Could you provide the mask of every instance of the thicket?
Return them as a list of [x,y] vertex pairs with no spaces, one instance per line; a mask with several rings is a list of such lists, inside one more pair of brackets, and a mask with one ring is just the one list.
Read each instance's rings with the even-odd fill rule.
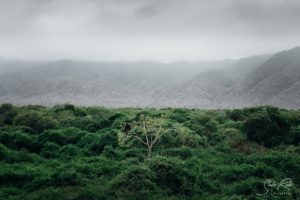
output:
[[[84,199],[88,200],[109,199],[157,199],[174,200],[188,199],[229,200],[256,199],[280,199],[295,200],[300,198],[300,111],[281,109],[267,106],[230,110],[149,109],[110,109],[99,107],[77,107],[69,104],[55,106],[51,108],[40,106],[28,106],[18,107],[8,104],[2,104],[0,110],[0,199],[56,199]],[[267,179],[272,179],[273,185],[266,185]],[[293,182],[280,182],[289,178]],[[152,145],[149,154],[149,143]]]

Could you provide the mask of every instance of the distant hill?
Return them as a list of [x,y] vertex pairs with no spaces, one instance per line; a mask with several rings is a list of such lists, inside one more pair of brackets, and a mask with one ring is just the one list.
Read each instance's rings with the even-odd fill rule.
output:
[[220,62],[175,63],[169,64],[150,62],[141,62],[131,63],[121,62],[115,63],[83,62],[68,60],[60,60],[33,67],[6,73],[0,75],[0,102],[10,102],[18,104],[36,104],[51,105],[65,103],[67,102],[79,105],[102,105],[112,107],[125,107],[130,106],[137,107],[152,106],[153,93],[155,91],[168,86],[185,82],[197,74],[212,68],[219,68]]
[[240,81],[232,87],[230,92],[223,98],[220,98],[228,105],[235,103],[241,106],[269,104],[287,108],[300,108],[300,47],[297,47],[290,50],[277,53],[271,57],[254,71],[248,75],[245,79]]
[[[222,67],[206,71],[199,74],[195,77],[181,84],[176,85],[159,91],[160,95],[157,97],[164,99],[161,106],[165,107],[169,105],[176,107],[181,107],[200,108],[211,108],[222,107],[222,104],[220,104],[219,99],[225,95],[231,92],[232,88],[237,84],[241,82],[251,73],[257,69],[263,63],[271,56],[267,55],[263,55],[261,56],[255,56],[225,63],[224,62]],[[238,105],[233,104],[234,107]],[[159,100],[155,101],[159,103]]]
[[0,73],[0,103],[9,102],[19,104],[36,104],[51,105],[65,103],[88,106],[93,105],[101,105],[111,107],[178,107],[201,108],[232,108],[268,104],[288,108],[300,108],[300,46],[290,50],[277,53],[273,55],[264,55],[254,56],[237,60],[230,60],[192,63],[182,62],[168,64],[152,62],[117,62],[113,63],[97,62],[84,62],[68,60],[62,60],[9,71]]
[[43,64],[43,62],[41,61],[14,61],[0,58],[0,75],[3,74],[10,72],[19,71],[17,70],[22,70]]

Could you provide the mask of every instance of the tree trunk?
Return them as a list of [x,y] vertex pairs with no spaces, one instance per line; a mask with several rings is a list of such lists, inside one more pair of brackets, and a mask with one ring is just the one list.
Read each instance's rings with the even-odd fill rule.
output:
[[147,158],[149,159],[151,157],[151,153],[152,147],[150,145],[147,150],[148,150],[148,153]]

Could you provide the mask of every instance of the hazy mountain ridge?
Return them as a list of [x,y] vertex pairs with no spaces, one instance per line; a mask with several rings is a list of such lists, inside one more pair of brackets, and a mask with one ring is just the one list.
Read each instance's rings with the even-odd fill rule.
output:
[[[238,102],[242,106],[259,105],[266,104],[270,104],[282,107],[291,108],[300,108],[300,102],[297,97],[297,93],[299,93],[300,87],[292,87],[297,85],[298,80],[300,80],[300,46],[287,51],[280,52],[274,55],[265,62],[258,68],[247,76],[245,80],[241,81],[233,87],[231,92],[223,99],[228,106],[232,102]],[[279,100],[284,99],[286,100]]]
[[[169,105],[168,98],[173,99],[174,104],[171,106],[180,107],[182,106],[187,107],[196,107],[211,108],[224,107],[221,98],[231,92],[233,87],[238,84],[246,78],[251,73],[255,70],[264,62],[271,56],[267,55],[263,55],[261,56],[255,56],[234,61],[221,68],[211,70],[201,73],[192,79],[182,84],[177,87],[173,87],[166,92],[162,91],[161,94],[162,98],[166,97],[164,107]],[[239,106],[233,102],[231,103],[234,107]],[[173,96],[169,95],[173,94]]]
[[237,60],[228,60],[216,62],[209,62],[187,63],[182,62],[166,64],[151,62],[140,62],[132,63],[120,62],[116,63],[94,62],[89,62],[66,60],[57,61],[33,67],[0,74],[0,103],[9,102],[20,104],[38,104],[51,105],[63,103],[71,103],[79,105],[101,105],[111,107],[178,107],[201,108],[227,108],[269,104],[289,108],[300,108],[300,47],[286,51],[280,52],[272,56],[268,55],[254,56]]
[[27,69],[20,71],[3,74],[0,79],[0,102],[13,102],[18,104],[39,103],[49,105],[60,103],[71,102],[75,104],[88,105],[123,106],[150,106],[149,101],[151,100],[153,91],[174,83],[180,83],[188,79],[203,70],[202,66],[199,70],[195,64],[190,64],[184,68],[179,63],[167,64],[146,62],[130,63],[102,63],[82,62],[62,60]]

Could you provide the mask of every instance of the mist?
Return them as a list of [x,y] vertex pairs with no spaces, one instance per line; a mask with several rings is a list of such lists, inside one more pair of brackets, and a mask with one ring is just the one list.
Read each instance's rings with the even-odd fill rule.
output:
[[184,61],[217,60],[230,58],[235,59],[252,55],[271,53],[296,46],[300,44],[300,28],[298,24],[300,17],[300,2],[295,0],[254,0],[250,1],[234,0],[188,0],[184,1],[176,0],[112,0],[108,1],[102,0],[54,0],[45,1],[37,0],[0,0],[0,57],[4,59],[39,60],[49,60],[72,59],[91,61],[145,61],[169,62]]

